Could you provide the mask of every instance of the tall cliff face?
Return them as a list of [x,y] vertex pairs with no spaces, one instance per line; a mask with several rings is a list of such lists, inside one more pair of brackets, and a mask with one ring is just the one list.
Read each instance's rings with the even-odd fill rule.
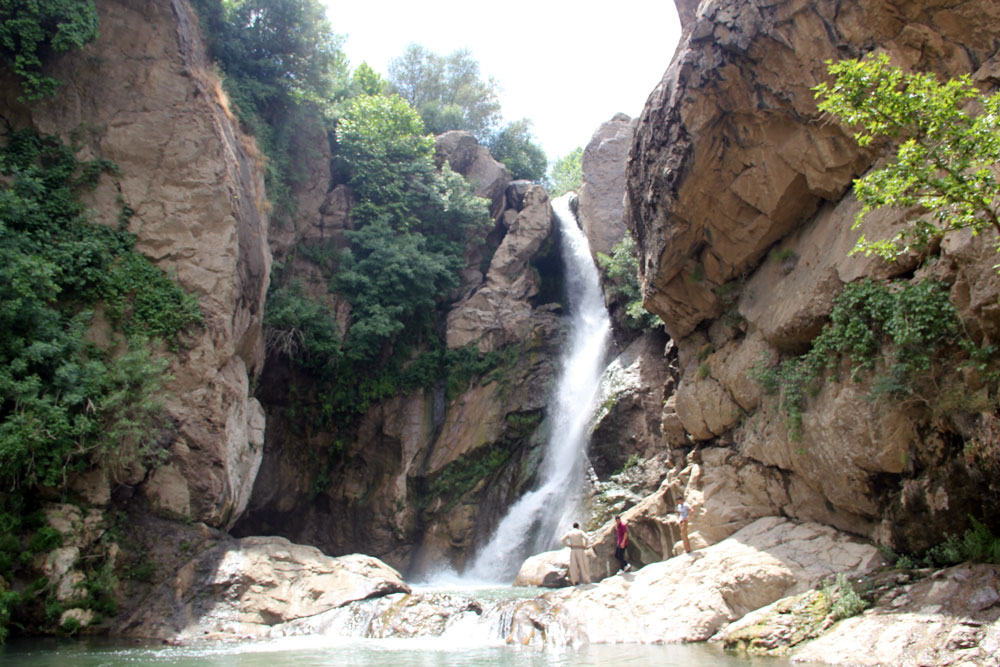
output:
[[[80,158],[104,158],[118,165],[118,173],[104,176],[87,203],[98,223],[115,225],[122,202],[135,211],[128,228],[137,236],[136,248],[197,296],[206,324],[193,330],[178,352],[162,351],[170,359],[167,407],[173,426],[160,440],[169,453],[165,464],[153,470],[131,470],[124,479],[113,480],[120,494],[138,488],[155,509],[227,529],[245,508],[261,457],[265,418],[259,402],[250,396],[250,383],[262,365],[261,319],[271,260],[267,242],[261,160],[250,140],[240,134],[207,58],[195,16],[186,1],[108,0],[98,3],[101,38],[80,51],[56,58],[48,72],[65,83],[54,98],[25,106],[17,100],[19,86],[11,80],[3,81],[0,114],[14,128],[29,128],[82,144]],[[100,471],[77,484],[88,499],[99,504],[108,502],[109,482]]]
[[[548,196],[542,187],[510,179],[509,172],[466,132],[449,132],[437,138],[436,162],[447,165],[473,184],[477,195],[489,200],[495,224],[484,245],[470,244],[460,286],[449,297],[454,301],[440,313],[439,333],[449,349],[472,347],[478,354],[503,353],[498,366],[462,385],[449,387],[443,382],[377,402],[351,425],[306,423],[301,407],[320,405],[325,398],[310,387],[312,381],[278,352],[269,354],[258,393],[269,415],[264,457],[248,511],[234,529],[237,535],[276,534],[317,546],[331,554],[362,552],[376,556],[414,577],[445,565],[459,567],[499,519],[498,515],[532,479],[532,467],[562,331],[559,306],[558,254]],[[271,233],[271,246],[276,258],[313,299],[329,304],[344,332],[350,316],[349,303],[331,290],[313,248],[345,248],[354,197],[347,185],[329,186],[335,180],[323,130],[302,128],[314,140],[303,140],[299,163],[303,176],[295,191],[297,214]]]
[[[712,542],[756,515],[781,514],[828,523],[902,549],[924,549],[957,529],[953,519],[998,506],[996,484],[962,456],[962,446],[993,422],[990,410],[943,413],[921,406],[868,400],[869,386],[847,382],[826,382],[803,416],[801,441],[797,441],[749,372],[760,361],[803,352],[819,332],[844,285],[865,276],[918,280],[930,275],[951,285],[951,299],[980,342],[995,339],[997,282],[991,240],[958,235],[945,241],[933,269],[918,269],[911,259],[892,264],[847,254],[860,232],[849,229],[859,208],[850,183],[880,157],[878,151],[861,151],[846,130],[818,115],[811,87],[827,78],[825,60],[860,56],[878,47],[903,66],[951,76],[968,73],[987,88],[997,83],[1000,6],[988,0],[961,2],[945,0],[898,3],[879,0],[767,1],[708,0],[679,3],[685,32],[671,66],[650,97],[639,122],[628,165],[626,223],[641,245],[641,273],[646,307],[661,316],[678,346],[682,379],[663,411],[664,436],[676,452],[689,452],[673,490],[697,491],[701,525]],[[869,237],[879,238],[901,219],[899,213],[878,212],[865,224]],[[974,379],[956,388],[970,395],[979,391]]]

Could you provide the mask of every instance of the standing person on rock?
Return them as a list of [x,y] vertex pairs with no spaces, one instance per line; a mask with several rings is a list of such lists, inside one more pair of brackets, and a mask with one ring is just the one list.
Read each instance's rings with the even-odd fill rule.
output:
[[682,540],[685,552],[690,553],[691,549],[688,534],[688,522],[692,508],[685,500],[683,496],[680,496],[676,507],[676,511],[678,515],[678,521],[680,528]]
[[589,564],[586,557],[586,549],[590,546],[586,535],[580,528],[578,523],[574,523],[573,528],[562,537],[562,544],[571,549],[569,572],[570,581],[574,585],[581,583],[589,584],[591,580],[589,569]]
[[626,548],[628,544],[628,532],[627,525],[621,519],[620,515],[615,515],[616,541],[615,556],[618,560],[620,565],[619,571],[627,572],[630,568],[625,555]]

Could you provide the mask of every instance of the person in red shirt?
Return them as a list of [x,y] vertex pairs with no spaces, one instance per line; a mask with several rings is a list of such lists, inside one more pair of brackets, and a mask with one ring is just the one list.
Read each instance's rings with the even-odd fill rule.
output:
[[627,571],[631,568],[626,559],[625,553],[628,542],[628,532],[627,525],[621,519],[620,515],[615,516],[616,542],[615,556],[618,560],[620,565],[619,571]]

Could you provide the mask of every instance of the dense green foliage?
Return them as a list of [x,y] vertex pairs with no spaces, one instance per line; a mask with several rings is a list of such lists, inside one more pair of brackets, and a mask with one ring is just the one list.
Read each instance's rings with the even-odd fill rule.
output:
[[854,137],[864,147],[880,136],[901,141],[893,161],[855,181],[855,192],[863,206],[854,225],[858,226],[870,211],[885,206],[906,210],[918,206],[920,212],[908,219],[908,227],[895,238],[869,242],[863,235],[855,249],[889,258],[911,249],[924,250],[931,242],[949,231],[967,228],[976,234],[991,228],[1000,232],[1000,187],[995,166],[1000,162],[1000,93],[984,96],[972,83],[968,75],[941,83],[930,73],[906,73],[890,65],[887,54],[879,54],[864,60],[849,60],[827,63],[835,81],[815,87],[820,109],[840,117],[846,124],[859,128]]
[[406,329],[418,330],[428,323],[438,301],[458,285],[459,272],[464,268],[466,244],[483,238],[492,224],[487,201],[474,195],[469,184],[446,167],[437,171],[433,159],[433,141],[422,133],[421,121],[411,106],[397,96],[364,96],[350,100],[337,127],[338,147],[350,166],[350,181],[358,201],[352,212],[356,229],[348,233],[350,243],[332,285],[349,299],[354,309],[345,347],[346,356],[358,361],[373,359],[385,343],[394,339]]
[[390,62],[388,78],[392,90],[405,99],[419,114],[428,132],[438,134],[451,130],[467,130],[483,141],[495,131],[501,120],[498,84],[492,78],[482,80],[479,65],[468,50],[460,49],[446,56],[436,54],[417,44],[409,44],[403,55]]
[[550,174],[551,188],[551,196],[555,198],[572,191],[578,191],[582,184],[582,165],[583,147],[578,147],[565,156],[554,161]]
[[[173,339],[187,326],[201,320],[196,302],[133,249],[134,238],[124,230],[89,224],[73,191],[95,178],[106,164],[76,162],[71,150],[57,141],[22,132],[9,135],[7,144],[0,152],[0,172],[9,180],[0,192],[0,384],[0,479],[5,489],[60,485],[67,470],[79,470],[101,459],[137,454],[150,440],[149,428],[155,418],[164,362],[153,360],[145,336]],[[129,336],[126,353],[114,354],[89,342],[87,331],[96,305],[103,304],[106,318]]]
[[663,322],[660,317],[645,310],[642,305],[642,296],[638,281],[638,259],[634,240],[628,233],[614,246],[611,257],[599,252],[597,256],[597,263],[604,275],[607,284],[606,293],[621,299],[625,303],[626,324],[635,329],[648,329],[662,326]]
[[873,385],[873,394],[902,398],[914,392],[916,380],[930,372],[936,355],[960,342],[962,332],[957,312],[948,297],[947,285],[931,281],[912,284],[901,282],[886,284],[870,279],[847,285],[835,300],[829,322],[812,342],[811,349],[803,355],[787,359],[775,366],[759,365],[754,369],[754,376],[767,393],[780,393],[779,406],[787,417],[792,438],[801,437],[802,414],[808,397],[819,390],[821,379],[830,371],[834,379],[843,359],[851,359],[851,379],[867,372],[877,371]]
[[98,16],[93,0],[0,0],[0,56],[19,77],[27,100],[34,100],[53,95],[60,84],[57,80],[41,73],[43,59],[49,52],[64,52],[80,47],[98,37]]
[[495,159],[505,164],[513,179],[524,179],[541,182],[546,178],[547,159],[543,150],[535,143],[531,130],[531,122],[525,118],[508,124],[488,139],[486,145]]
[[[29,572],[32,557],[58,547],[61,536],[31,512],[40,487],[63,489],[67,474],[99,466],[113,474],[136,461],[156,463],[158,431],[161,427],[165,360],[155,357],[153,337],[175,346],[184,330],[202,320],[196,301],[134,249],[135,238],[124,229],[131,211],[123,203],[119,229],[90,223],[77,196],[79,189],[95,184],[104,171],[114,171],[114,166],[104,161],[77,162],[71,149],[54,138],[10,131],[0,154],[0,429],[0,579],[10,582],[23,571]],[[45,607],[48,627],[56,623],[63,607],[49,597],[50,589],[42,579],[21,592],[0,592],[0,640],[14,609],[27,603]],[[98,578],[88,579],[86,597],[76,605],[113,614],[113,602]]]

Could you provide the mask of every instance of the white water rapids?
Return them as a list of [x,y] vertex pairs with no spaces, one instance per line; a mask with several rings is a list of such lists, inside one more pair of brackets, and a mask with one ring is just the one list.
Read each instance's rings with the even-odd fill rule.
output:
[[591,255],[587,239],[569,208],[569,195],[553,200],[556,223],[559,229],[570,319],[568,341],[550,405],[550,435],[545,447],[536,488],[520,498],[510,509],[463,578],[471,581],[510,583],[526,557],[558,547],[558,537],[577,520],[585,478],[587,430],[608,346],[611,326],[599,282],[598,272]]

